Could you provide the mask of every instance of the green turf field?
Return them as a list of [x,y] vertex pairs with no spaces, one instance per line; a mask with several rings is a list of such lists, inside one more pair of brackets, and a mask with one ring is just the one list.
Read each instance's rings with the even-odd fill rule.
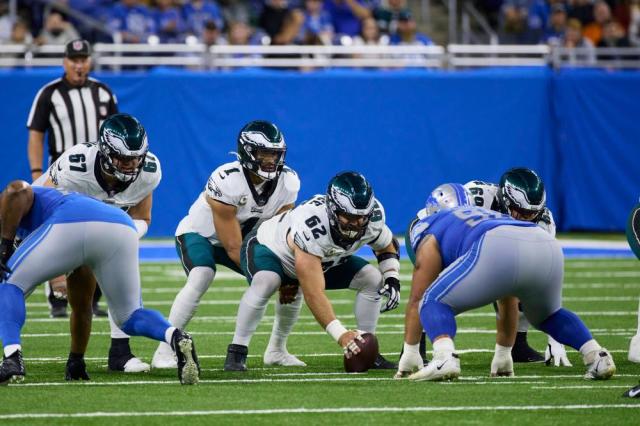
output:
[[[580,314],[600,342],[612,352],[618,367],[618,374],[608,382],[593,382],[582,380],[584,368],[577,352],[569,350],[573,368],[546,367],[542,364],[516,365],[516,378],[490,379],[488,375],[494,344],[495,318],[490,306],[459,316],[456,344],[462,361],[462,377],[454,383],[414,383],[392,380],[393,371],[378,371],[355,375],[343,374],[341,350],[316,323],[305,306],[288,344],[289,350],[308,363],[307,368],[263,368],[262,357],[271,329],[274,309],[271,305],[250,346],[249,373],[226,373],[221,371],[227,344],[231,341],[238,302],[246,285],[242,278],[225,270],[220,272],[189,328],[195,340],[202,366],[201,384],[189,387],[179,386],[175,371],[162,370],[140,375],[109,374],[106,370],[106,354],[109,340],[108,323],[105,319],[96,320],[87,358],[91,382],[67,383],[63,379],[68,343],[68,320],[50,320],[41,288],[29,298],[23,344],[28,376],[23,384],[0,388],[0,424],[273,424],[449,424],[587,425],[591,424],[640,425],[640,399],[631,400],[620,397],[623,391],[637,383],[640,376],[640,367],[625,360],[630,337],[635,333],[640,292],[640,263],[634,260],[567,260],[565,279],[565,305]],[[142,268],[144,304],[168,314],[173,297],[184,282],[183,272],[177,264],[143,264]],[[383,354],[396,361],[402,342],[404,309],[382,314],[377,332]],[[348,326],[355,326],[352,311],[353,293],[345,291],[329,292],[339,318]],[[149,362],[157,343],[136,337],[132,342],[134,353]],[[547,338],[535,330],[529,336],[535,347],[543,349]],[[410,266],[403,262],[404,296],[410,283]]]

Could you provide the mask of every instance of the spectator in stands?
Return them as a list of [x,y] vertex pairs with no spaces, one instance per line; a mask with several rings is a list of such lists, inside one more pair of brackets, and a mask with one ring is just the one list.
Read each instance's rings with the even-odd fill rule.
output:
[[527,43],[538,43],[542,40],[549,25],[550,3],[546,0],[529,0],[529,6],[527,14],[527,30],[528,36]]
[[391,35],[396,33],[400,13],[405,12],[410,12],[406,4],[406,0],[387,0],[387,7],[378,7],[374,9],[373,14],[379,28],[382,33]]
[[239,21],[234,21],[229,23],[228,27],[227,36],[227,40],[229,45],[252,45],[261,44],[257,37],[254,34],[250,26],[243,22]]
[[302,44],[321,44],[328,45],[332,44],[334,33],[333,26],[331,22],[331,18],[325,9],[324,11],[323,0],[305,0],[304,17],[304,21],[298,38],[302,40]]
[[549,26],[545,33],[543,41],[552,45],[558,45],[564,36],[567,25],[567,15],[566,6],[562,3],[556,3],[552,5]]
[[583,26],[588,24],[593,21],[593,0],[568,0],[568,17],[578,19]]
[[360,33],[361,25],[361,21],[372,16],[371,5],[365,0],[325,0],[325,8],[331,17],[334,30],[337,35],[346,35],[352,37]]
[[287,0],[267,0],[265,5],[259,18],[259,25],[267,34],[271,39],[271,45],[283,45],[292,44],[299,34],[305,19],[304,14],[301,10],[290,8]]
[[150,10],[145,6],[140,4],[140,0],[121,0],[119,4],[114,5],[111,11],[109,25],[114,32],[121,32],[124,43],[142,43],[146,42],[149,36],[155,34],[155,24]]
[[[70,8],[90,17],[99,22],[105,24],[109,21],[111,8],[115,2],[114,0],[66,0],[67,4]],[[92,43],[99,42],[110,42],[111,38],[106,33],[98,31],[97,29],[87,24],[86,21],[69,16],[69,20],[74,26],[84,39],[86,39]],[[108,27],[104,29],[108,30]]]
[[629,28],[629,38],[632,45],[636,47],[640,47],[640,0],[632,0],[631,7],[630,11],[631,17]]
[[215,45],[224,44],[228,44],[224,38],[221,34],[221,32],[214,21],[207,21],[204,26],[204,28],[200,37],[199,41],[207,47],[207,48]]
[[7,42],[10,38],[12,30],[12,23],[11,18],[9,15],[8,4],[8,0],[0,0],[0,43]]
[[[631,44],[629,40],[626,36],[622,26],[618,21],[610,20],[604,24],[602,37],[596,47],[613,48],[624,48],[631,47]],[[619,54],[599,53],[598,56],[598,60],[618,60],[628,58],[628,57]]]
[[29,26],[24,20],[18,19],[12,26],[11,34],[9,40],[6,42],[9,44],[15,44],[30,45],[33,41]]
[[608,4],[604,0],[599,0],[593,6],[593,12],[594,20],[583,28],[583,32],[584,36],[591,40],[594,45],[597,45],[601,40],[605,23],[611,20],[611,10]]
[[45,25],[37,39],[37,43],[42,45],[46,44],[53,45],[66,45],[67,43],[80,37],[73,25],[65,19],[61,13],[54,10],[49,13],[45,20]]
[[221,10],[222,16],[225,22],[238,21],[248,23],[251,17],[259,16],[259,13],[252,13],[252,2],[255,7],[255,3],[263,0],[216,0]]
[[522,44],[529,42],[528,33],[528,25],[527,20],[529,0],[505,0],[502,9],[502,16],[500,28],[500,42],[503,44]]
[[432,45],[433,43],[431,39],[427,35],[417,31],[417,26],[415,21],[409,11],[404,11],[399,15],[398,22],[397,33],[391,36],[391,45]]
[[185,21],[186,31],[199,37],[201,36],[205,28],[206,23],[213,22],[218,30],[222,30],[224,27],[224,22],[222,14],[217,4],[210,0],[195,0],[185,3],[182,9]]
[[157,8],[154,14],[155,22],[155,26],[157,30],[157,34],[162,43],[176,43],[181,39],[184,28],[180,12],[173,4],[173,0],[155,0]]
[[[376,21],[372,16],[362,21],[360,34],[353,38],[353,45],[387,45],[390,43],[389,36],[385,34],[381,34],[380,29]],[[363,57],[363,55],[356,55],[353,57]],[[371,57],[370,55],[366,55],[367,59]]]
[[578,19],[570,18],[567,24],[565,35],[561,42],[561,46],[572,49],[569,54],[569,62],[577,62],[589,64],[595,64],[595,50],[592,42],[587,38],[582,35],[582,25]]

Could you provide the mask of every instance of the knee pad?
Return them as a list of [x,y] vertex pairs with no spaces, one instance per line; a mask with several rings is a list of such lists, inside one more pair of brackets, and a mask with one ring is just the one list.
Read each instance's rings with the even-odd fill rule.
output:
[[350,289],[358,291],[364,294],[376,295],[375,297],[379,298],[378,292],[382,286],[382,275],[379,269],[369,264],[363,267],[361,270],[356,273],[349,286]]

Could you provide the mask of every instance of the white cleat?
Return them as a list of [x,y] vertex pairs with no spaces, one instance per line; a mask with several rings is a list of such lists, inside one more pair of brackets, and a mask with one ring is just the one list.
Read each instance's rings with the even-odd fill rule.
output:
[[161,342],[158,347],[154,354],[151,366],[155,369],[173,369],[177,368],[177,363],[175,355],[169,344]]
[[597,353],[587,355],[587,359],[591,358],[595,360],[587,365],[587,371],[584,376],[585,379],[590,380],[606,380],[613,376],[616,371],[616,366],[610,353],[605,348],[601,348]]
[[286,351],[270,351],[268,350],[264,353],[263,360],[265,366],[275,366],[298,367],[303,367],[307,366],[307,364],[285,350]]
[[450,353],[435,357],[427,366],[412,374],[407,378],[414,381],[434,381],[453,380],[458,378],[461,372],[459,356],[453,353]]
[[150,365],[142,361],[137,357],[133,357],[125,363],[123,371],[126,373],[141,373],[150,371]]
[[635,363],[640,363],[640,333],[637,333],[631,340],[628,356],[628,360]]

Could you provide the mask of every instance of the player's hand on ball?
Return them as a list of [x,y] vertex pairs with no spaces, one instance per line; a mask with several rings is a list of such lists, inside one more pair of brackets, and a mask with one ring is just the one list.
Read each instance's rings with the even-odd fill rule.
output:
[[381,313],[392,310],[398,307],[400,300],[400,283],[398,279],[394,277],[387,277],[384,282],[383,287],[379,291],[380,295],[387,298],[386,302],[381,306],[380,311]]
[[545,363],[547,366],[552,365],[556,367],[564,366],[568,367],[572,367],[572,365],[568,358],[564,345],[563,345],[556,341],[549,335],[548,341],[548,345],[545,351]]
[[404,378],[423,367],[423,360],[419,352],[404,351],[400,359],[398,366],[398,370],[394,377],[396,379]]
[[347,359],[351,358],[354,355],[358,354],[361,350],[359,346],[357,345],[356,340],[361,341],[359,342],[364,343],[364,340],[360,334],[362,334],[357,330],[349,330],[341,335],[338,341],[339,345],[343,348],[344,353]]

